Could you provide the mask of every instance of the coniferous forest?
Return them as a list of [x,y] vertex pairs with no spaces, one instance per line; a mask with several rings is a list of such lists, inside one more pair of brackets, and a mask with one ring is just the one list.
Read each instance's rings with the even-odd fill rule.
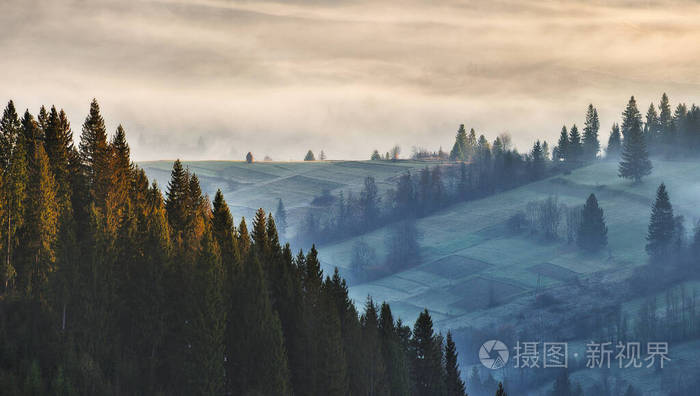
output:
[[274,217],[260,209],[251,223],[235,223],[220,190],[212,201],[202,193],[197,177],[176,160],[164,192],[131,161],[125,130],[120,125],[110,138],[97,103],[94,99],[80,130],[77,148],[73,143],[73,130],[63,110],[41,108],[36,117],[26,111],[20,116],[11,100],[4,109],[0,127],[1,223],[0,304],[0,392],[4,395],[109,395],[113,394],[252,395],[465,395],[453,336],[438,334],[426,309],[412,327],[393,317],[390,307],[368,298],[361,315],[348,296],[347,283],[337,274],[323,274],[314,246],[296,253],[280,242]]

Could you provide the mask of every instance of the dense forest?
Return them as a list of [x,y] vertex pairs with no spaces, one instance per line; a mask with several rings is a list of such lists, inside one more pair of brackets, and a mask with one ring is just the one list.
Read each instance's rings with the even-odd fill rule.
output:
[[329,277],[322,272],[315,247],[293,254],[288,244],[281,245],[273,216],[259,209],[249,231],[245,218],[236,226],[220,190],[211,202],[201,191],[197,176],[175,161],[165,196],[132,161],[124,130],[120,125],[110,140],[97,102],[93,100],[76,148],[71,127],[63,110],[41,108],[35,119],[27,110],[20,119],[11,100],[4,110],[0,127],[0,226],[0,392],[4,395],[142,394],[329,395],[465,395],[453,335],[436,333],[427,310],[421,314],[412,328],[393,318],[389,305],[367,300],[361,314],[348,297],[347,283],[336,273]]

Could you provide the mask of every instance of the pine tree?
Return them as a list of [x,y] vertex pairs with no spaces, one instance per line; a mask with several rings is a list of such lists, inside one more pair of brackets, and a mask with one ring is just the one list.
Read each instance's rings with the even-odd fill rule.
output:
[[458,363],[458,355],[455,344],[452,338],[452,334],[449,330],[446,337],[445,352],[445,364],[446,378],[447,396],[466,396],[464,381],[461,378],[461,374]]
[[558,143],[555,149],[555,160],[560,161],[569,159],[569,138],[566,126],[563,126],[560,135]]
[[464,127],[464,124],[460,124],[453,147],[450,154],[450,160],[455,161],[464,161],[468,160],[468,140],[466,131]]
[[119,125],[113,138],[109,146],[110,157],[111,181],[110,199],[114,205],[125,206],[130,199],[130,194],[132,190],[134,167],[131,163],[130,156],[130,149],[128,145],[123,127]]
[[663,257],[670,245],[674,234],[674,229],[675,225],[673,211],[665,185],[662,182],[657,191],[656,201],[653,205],[648,229],[646,250],[652,258],[656,258]]
[[305,156],[304,159],[304,161],[313,161],[317,160],[315,158],[314,152],[313,154],[312,150],[309,150]]
[[583,153],[583,144],[581,140],[581,136],[575,123],[570,130],[569,135],[569,139],[567,149],[567,159],[575,161],[581,160]]
[[2,119],[0,121],[0,168],[3,180],[1,197],[4,214],[2,221],[2,231],[4,235],[4,254],[0,262],[0,287],[6,289],[11,286],[16,275],[16,270],[13,261],[14,249],[18,243],[17,233],[23,223],[23,216],[28,179],[27,168],[27,150],[21,123],[12,101],[10,101],[4,110]]
[[371,155],[370,160],[375,161],[377,161],[382,159],[381,154],[377,151],[379,150],[374,150],[372,154]]
[[387,365],[386,370],[391,394],[398,395],[410,394],[411,386],[410,371],[408,357],[405,350],[398,332],[399,330],[394,321],[390,306],[386,302],[381,305],[379,320],[379,329],[383,360]]
[[649,159],[645,141],[643,136],[641,127],[642,123],[640,114],[636,107],[636,101],[632,96],[623,115],[624,116],[622,130],[624,136],[624,140],[621,161],[619,165],[619,176],[625,178],[633,179],[637,183],[641,181],[642,177],[649,175],[652,169],[652,165]]
[[615,157],[619,155],[621,151],[622,145],[622,141],[621,136],[620,129],[617,123],[614,123],[612,127],[607,146],[606,151],[606,157],[610,158],[611,157]]
[[589,105],[586,116],[584,127],[583,145],[584,157],[588,160],[595,160],[600,149],[600,144],[598,138],[598,136],[600,125],[597,109],[595,109],[591,103]]
[[365,394],[387,394],[389,385],[386,370],[386,364],[383,358],[382,353],[381,342],[379,330],[379,319],[376,306],[369,295],[365,304],[365,312],[361,317],[363,348],[363,358],[365,364],[362,381],[365,387]]
[[605,224],[603,209],[598,207],[598,202],[594,194],[590,194],[583,208],[578,234],[578,244],[582,249],[593,252],[598,251],[603,247],[607,245],[607,228]]

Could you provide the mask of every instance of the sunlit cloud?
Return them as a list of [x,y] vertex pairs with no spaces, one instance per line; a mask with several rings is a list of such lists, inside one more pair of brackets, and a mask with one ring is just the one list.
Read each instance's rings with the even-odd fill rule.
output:
[[36,1],[14,1],[0,5],[0,94],[35,112],[41,104],[57,104],[67,110],[77,135],[92,96],[99,99],[110,130],[124,124],[136,159],[242,159],[247,151],[281,160],[301,159],[307,149],[325,150],[331,158],[366,158],[373,148],[384,150],[399,143],[407,154],[414,145],[435,149],[450,146],[459,122],[491,137],[508,130],[522,151],[536,138],[555,139],[561,124],[581,123],[585,109],[590,101],[600,109],[603,136],[618,117],[629,95],[635,95],[644,109],[665,91],[676,101],[700,102],[700,51],[694,50],[700,41],[700,3],[691,1],[645,2],[603,1],[441,1],[305,1],[279,2],[195,0],[131,1]]

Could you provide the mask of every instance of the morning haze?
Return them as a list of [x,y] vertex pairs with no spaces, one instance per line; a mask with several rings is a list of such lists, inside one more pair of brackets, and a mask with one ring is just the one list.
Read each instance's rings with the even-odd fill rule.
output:
[[101,102],[111,132],[120,121],[127,131],[135,160],[172,159],[242,159],[247,151],[279,160],[300,160],[307,149],[324,150],[331,159],[365,159],[375,147],[382,152],[399,143],[407,154],[412,145],[449,149],[460,122],[492,138],[507,130],[518,147],[526,150],[535,138],[546,137],[553,145],[561,124],[583,123],[586,106],[592,101],[600,112],[602,141],[631,93],[636,96],[643,110],[664,91],[677,101],[698,102],[699,71],[700,3],[693,1],[624,2],[620,1],[429,1],[325,1],[259,2],[176,0],[119,2],[107,1],[61,1],[13,1],[0,5],[0,71],[0,93],[35,113],[41,104],[63,105],[77,130],[93,96]]

